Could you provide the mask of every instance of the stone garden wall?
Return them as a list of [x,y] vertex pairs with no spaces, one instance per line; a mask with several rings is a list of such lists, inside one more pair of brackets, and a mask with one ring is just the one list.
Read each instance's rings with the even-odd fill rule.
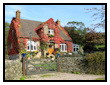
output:
[[19,59],[17,60],[5,60],[5,80],[19,80],[22,75],[22,64]]
[[84,69],[86,69],[85,66],[84,58],[82,57],[59,57],[59,62],[60,66],[59,64],[60,68],[60,72],[74,72],[85,73],[86,70]]
[[9,56],[9,60],[14,60],[19,59],[19,56],[21,55],[17,54],[13,54]]

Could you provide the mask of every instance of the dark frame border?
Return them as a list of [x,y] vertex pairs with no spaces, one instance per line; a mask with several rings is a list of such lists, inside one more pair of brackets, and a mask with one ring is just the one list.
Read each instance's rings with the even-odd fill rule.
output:
[[[107,82],[107,3],[3,3],[3,82]],[[4,45],[5,39],[5,5],[105,5],[105,49],[106,47],[105,52],[105,62],[106,60],[105,65],[105,80],[5,80],[5,43]]]

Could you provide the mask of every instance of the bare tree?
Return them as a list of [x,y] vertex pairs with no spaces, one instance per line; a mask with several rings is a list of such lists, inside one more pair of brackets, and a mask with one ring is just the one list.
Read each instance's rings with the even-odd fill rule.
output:
[[97,24],[93,24],[91,25],[95,28],[101,28],[105,29],[105,5],[102,5],[101,8],[99,8],[95,7],[90,9],[85,9],[89,12],[86,13],[94,12],[95,13],[91,16],[94,18],[93,21],[100,20],[100,22],[95,23]]

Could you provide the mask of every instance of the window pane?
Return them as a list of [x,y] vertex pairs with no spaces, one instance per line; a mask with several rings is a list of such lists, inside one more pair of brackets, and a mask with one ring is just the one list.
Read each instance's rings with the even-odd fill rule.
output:
[[74,47],[74,51],[75,53],[75,49]]
[[49,48],[52,48],[52,45],[49,45]]
[[48,33],[53,34],[54,32],[54,30],[52,29],[48,29]]
[[33,50],[33,45],[31,45],[31,50]]
[[37,42],[34,42],[34,50],[37,50]]
[[78,51],[78,48],[76,48],[76,51]]
[[67,51],[67,45],[65,43],[65,51]]
[[62,45],[62,51],[64,51],[64,45]]
[[29,47],[29,42],[28,45]]
[[28,45],[28,49],[29,51],[29,47]]
[[34,50],[36,50],[36,46],[34,46]]

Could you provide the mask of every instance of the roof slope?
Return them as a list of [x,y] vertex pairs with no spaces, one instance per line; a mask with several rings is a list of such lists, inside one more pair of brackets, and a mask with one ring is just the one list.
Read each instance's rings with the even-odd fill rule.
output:
[[20,24],[21,26],[19,30],[21,34],[21,35],[26,37],[27,35],[29,38],[30,34],[28,33],[32,32],[32,37],[36,37],[39,38],[38,34],[35,32],[35,28],[39,26],[42,22],[29,20],[21,19],[20,20]]
[[[42,24],[44,22],[34,21],[30,20],[20,19],[20,22],[21,26],[19,30],[22,36],[27,37],[29,37],[31,35],[28,33],[32,32],[32,37],[36,37],[39,38],[38,34],[35,32],[35,28]],[[63,40],[72,41],[65,33],[64,30],[63,31],[60,27],[59,29],[59,33],[61,38],[63,38]]]
[[59,28],[60,37],[64,39],[62,40],[71,41],[72,41],[64,32],[63,30]]

